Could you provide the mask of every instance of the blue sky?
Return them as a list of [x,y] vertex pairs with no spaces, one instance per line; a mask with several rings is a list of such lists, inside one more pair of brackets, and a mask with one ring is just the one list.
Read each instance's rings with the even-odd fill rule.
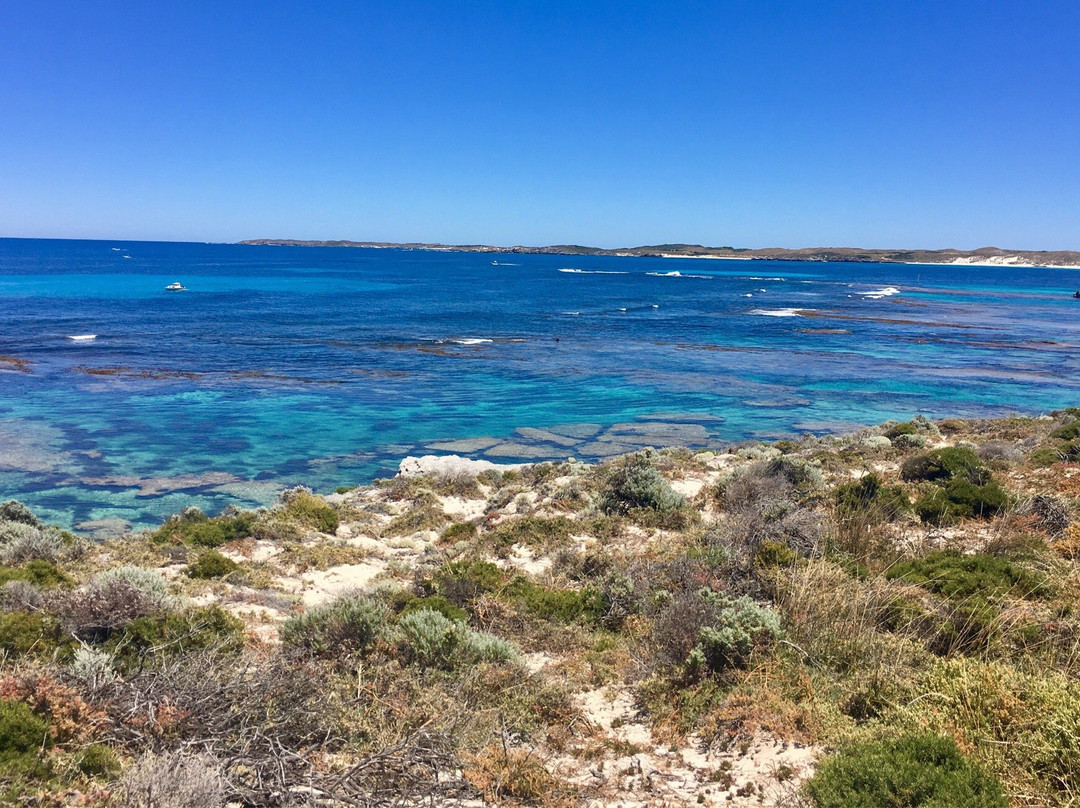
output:
[[182,2],[8,0],[0,5],[0,236],[214,240],[277,237],[513,244],[577,243],[612,246],[682,241],[731,246],[1004,247],[1080,250],[1080,4],[1073,0],[714,2]]

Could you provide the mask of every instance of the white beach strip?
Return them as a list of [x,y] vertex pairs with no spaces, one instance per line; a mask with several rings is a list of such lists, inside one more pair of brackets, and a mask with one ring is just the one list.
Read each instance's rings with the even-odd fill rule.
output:
[[755,259],[751,256],[730,256],[708,255],[691,255],[677,254],[661,253],[659,257],[664,258],[697,259],[712,260],[725,260],[748,261]]

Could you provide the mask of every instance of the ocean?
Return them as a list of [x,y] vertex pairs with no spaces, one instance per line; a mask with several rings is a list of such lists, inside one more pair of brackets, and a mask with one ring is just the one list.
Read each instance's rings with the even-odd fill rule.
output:
[[[281,488],[302,483],[322,493],[392,475],[404,455],[455,453],[502,463],[567,458],[595,460],[652,444],[717,449],[736,442],[845,431],[891,418],[1036,414],[1080,403],[1080,300],[1073,300],[1080,274],[1067,269],[527,255],[385,249],[254,246],[219,244],[0,239],[0,499],[18,498],[61,526],[99,533],[148,526],[190,504],[215,514],[228,504],[249,507],[270,503]],[[175,281],[187,290],[165,291]]]

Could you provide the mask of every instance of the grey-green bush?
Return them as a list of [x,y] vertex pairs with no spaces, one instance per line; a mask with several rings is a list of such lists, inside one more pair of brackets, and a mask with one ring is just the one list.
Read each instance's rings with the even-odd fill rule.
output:
[[424,668],[432,667],[453,668],[463,664],[482,662],[495,663],[509,661],[517,655],[511,644],[499,638],[470,629],[463,622],[449,619],[441,613],[428,609],[422,609],[402,615],[397,628],[398,646],[406,662]]
[[686,505],[685,499],[674,491],[645,454],[636,454],[628,457],[611,472],[601,499],[601,509],[608,513],[626,514],[636,509],[645,509],[667,514],[684,509]]
[[388,618],[388,609],[383,603],[361,595],[346,594],[323,606],[315,607],[304,613],[288,619],[280,628],[280,639],[285,646],[314,656],[339,657],[356,654],[364,655],[370,652],[385,626]]

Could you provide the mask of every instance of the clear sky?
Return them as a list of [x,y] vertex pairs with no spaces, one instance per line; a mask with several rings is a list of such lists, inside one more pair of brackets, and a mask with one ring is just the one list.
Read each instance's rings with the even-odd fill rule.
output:
[[212,240],[276,237],[512,244],[582,243],[607,247],[669,242],[743,246],[979,247],[1080,250],[1080,3],[1076,0],[799,0],[764,2],[414,1],[352,2],[164,2],[1,0],[0,5],[0,236]]

